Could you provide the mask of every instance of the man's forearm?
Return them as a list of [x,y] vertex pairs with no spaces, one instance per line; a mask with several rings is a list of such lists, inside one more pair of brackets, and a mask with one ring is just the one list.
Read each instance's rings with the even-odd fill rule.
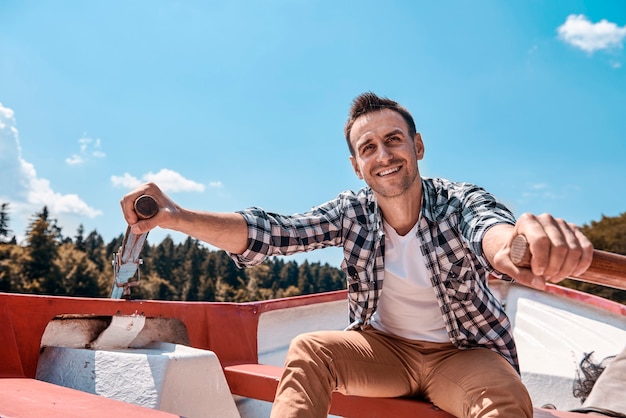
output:
[[[242,254],[247,248],[248,231],[246,222],[242,215],[235,213],[228,213],[206,212],[186,209],[178,205],[170,198],[154,183],[147,183],[124,196],[120,202],[124,216],[133,233],[138,234],[146,233],[158,226],[162,228],[178,231],[200,240],[221,249],[234,254]],[[154,216],[146,218],[139,217],[135,210],[135,204],[138,198],[145,195],[151,197],[159,210]]]
[[193,237],[228,252],[235,254],[241,254],[247,249],[248,233],[247,222],[246,224],[244,217],[237,213],[218,213],[181,209],[178,215],[174,219],[170,228]]
[[483,238],[482,243],[483,254],[490,264],[493,266],[495,265],[494,259],[497,252],[501,250],[509,239],[514,227],[513,225],[503,223],[495,225],[488,229]]

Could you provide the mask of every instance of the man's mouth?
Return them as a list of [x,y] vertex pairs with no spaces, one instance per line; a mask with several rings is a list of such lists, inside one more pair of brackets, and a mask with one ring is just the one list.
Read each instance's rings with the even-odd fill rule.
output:
[[392,174],[400,170],[400,169],[399,165],[398,167],[395,167],[379,172],[377,175],[381,177],[391,174]]

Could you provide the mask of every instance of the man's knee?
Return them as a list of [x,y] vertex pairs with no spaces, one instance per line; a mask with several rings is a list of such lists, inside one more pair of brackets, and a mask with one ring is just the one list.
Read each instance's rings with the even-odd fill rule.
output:
[[307,354],[307,355],[319,353],[319,350],[322,346],[322,344],[319,333],[315,332],[306,333],[300,334],[293,338],[290,344],[289,349],[288,356],[293,355],[298,355]]
[[532,417],[532,404],[526,388],[513,366],[499,354],[488,349],[476,349],[459,352],[438,364],[434,373],[431,378],[427,395],[438,406],[456,416],[463,417],[488,417],[503,416],[515,418],[522,417]]
[[528,393],[527,389],[521,380],[517,376],[503,375],[493,379],[488,386],[481,388],[477,387],[473,394],[469,394],[468,399],[468,404],[470,412],[469,416],[478,416],[483,417],[499,416],[529,418],[533,417],[532,406],[532,402]]

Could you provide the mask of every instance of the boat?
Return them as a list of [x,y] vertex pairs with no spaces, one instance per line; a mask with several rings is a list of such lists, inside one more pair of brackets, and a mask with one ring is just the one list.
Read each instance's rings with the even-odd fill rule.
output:
[[[345,328],[348,324],[346,290],[245,303],[207,302],[187,302],[71,297],[0,293],[0,417],[6,417],[205,417],[267,417],[290,340],[302,332]],[[603,405],[585,405],[572,393],[581,375],[582,360],[607,361],[609,370],[613,356],[626,356],[626,305],[550,283],[544,292],[494,278],[488,285],[504,307],[512,322],[519,353],[522,377],[533,399],[535,417],[573,418],[587,416],[585,412],[602,409]],[[360,417],[398,417],[453,418],[424,400],[399,398],[364,398],[333,393],[331,416]],[[625,287],[626,257],[616,255],[610,262],[610,285]],[[590,392],[600,391],[599,381]],[[622,370],[622,388],[626,381]]]

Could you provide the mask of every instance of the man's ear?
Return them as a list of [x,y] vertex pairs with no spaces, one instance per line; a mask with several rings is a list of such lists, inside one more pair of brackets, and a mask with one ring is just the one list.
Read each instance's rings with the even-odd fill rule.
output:
[[353,167],[353,171],[354,170],[357,177],[362,180],[363,178],[363,177],[359,168],[356,160],[354,156],[350,156],[350,161]]
[[423,159],[424,155],[424,151],[425,151],[423,142],[420,133],[416,133],[414,137],[414,143],[416,151],[417,160],[419,160]]

